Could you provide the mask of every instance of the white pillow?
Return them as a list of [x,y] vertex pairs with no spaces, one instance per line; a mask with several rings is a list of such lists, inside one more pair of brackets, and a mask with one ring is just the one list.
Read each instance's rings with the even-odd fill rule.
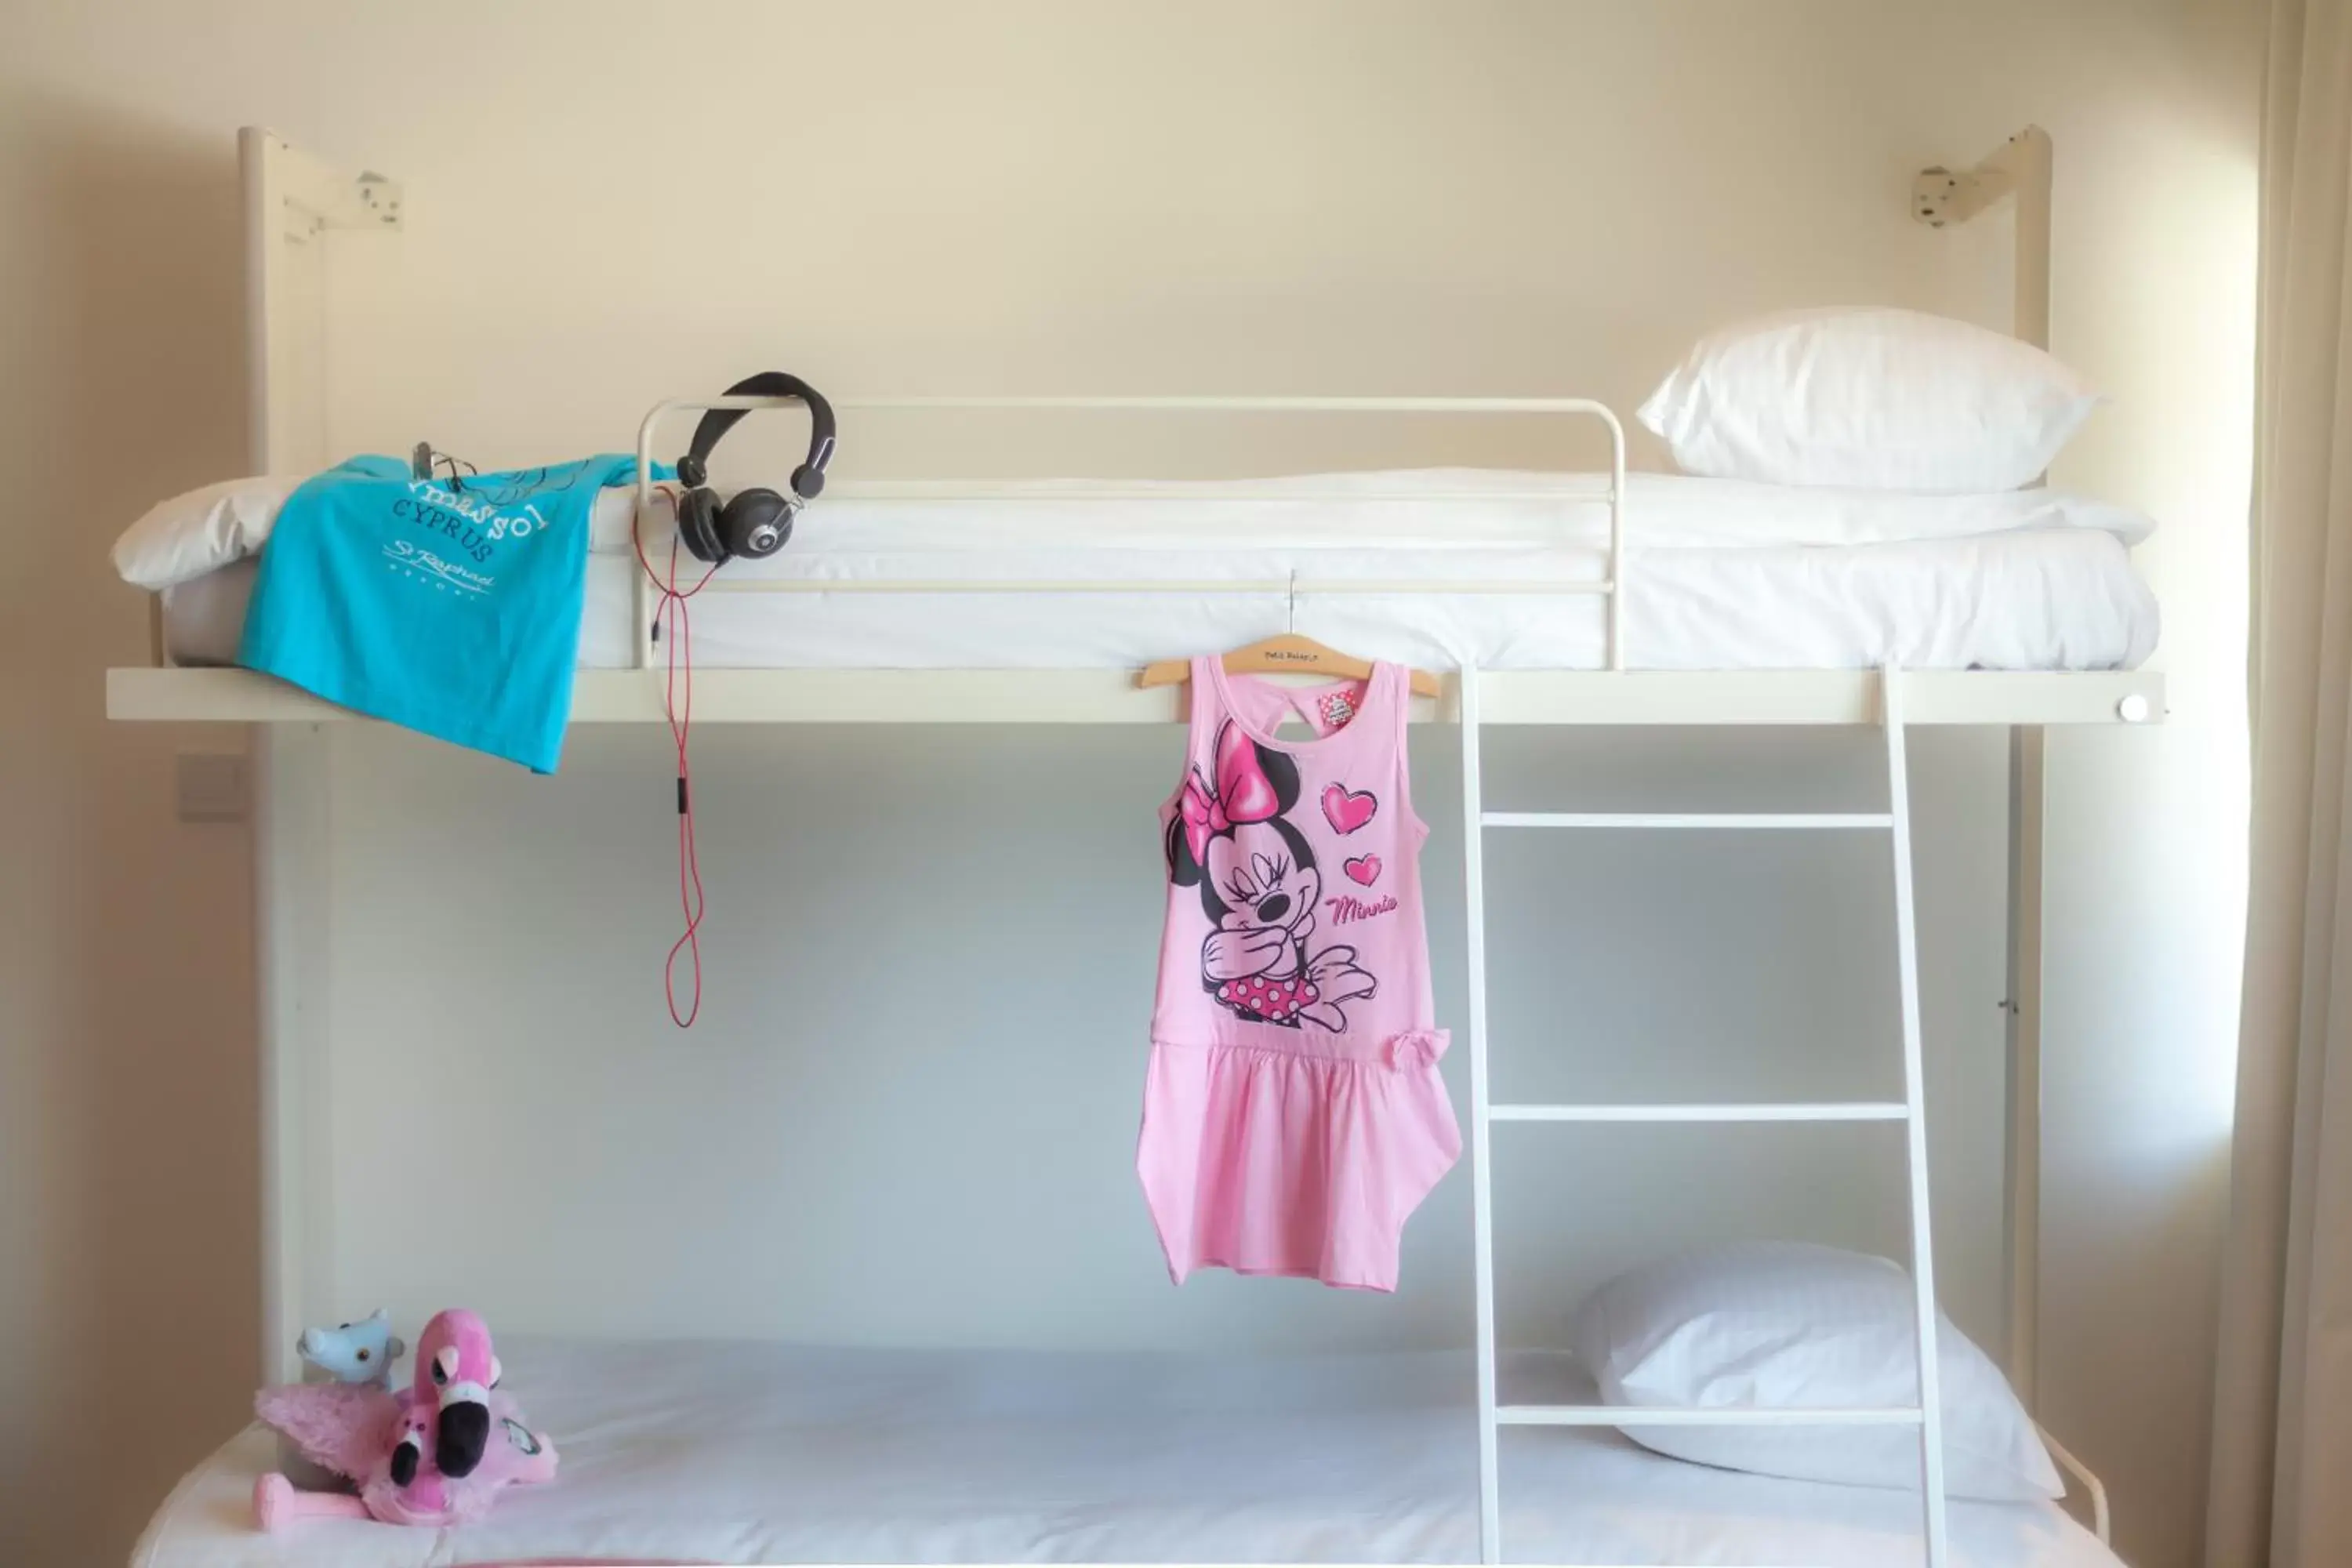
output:
[[[1740,1243],[1670,1258],[1627,1272],[1595,1290],[1577,1313],[1573,1348],[1598,1383],[1604,1405],[1709,1408],[1906,1405],[1918,1403],[1912,1286],[1906,1269],[1882,1258],[1801,1243]],[[2060,1498],[2065,1488],[2035,1429],[2001,1374],[1982,1352],[1943,1319],[1938,1335],[1948,1496],[2010,1501]],[[1906,1426],[1625,1427],[1625,1436],[1660,1453],[1726,1468],[1798,1479],[1916,1490],[1919,1483],[1919,1429]]]
[[183,584],[259,552],[283,503],[308,476],[270,476],[225,481],[171,498],[152,508],[120,537],[112,551],[113,564],[126,582],[152,592]]
[[[224,481],[163,500],[126,530],[114,545],[111,559],[121,578],[135,586],[154,592],[186,583],[261,552],[287,500],[310,476],[268,476]],[[630,550],[635,507],[633,484],[601,489],[591,506],[591,550],[600,553]]]
[[1988,492],[2021,489],[2040,477],[2101,399],[2082,378],[2050,354],[2013,338],[1961,321],[1893,308],[1814,310],[1767,317],[1727,328],[1700,341],[1638,411],[1642,423],[1669,444],[1676,463],[1688,474],[1780,484],[1939,493]]

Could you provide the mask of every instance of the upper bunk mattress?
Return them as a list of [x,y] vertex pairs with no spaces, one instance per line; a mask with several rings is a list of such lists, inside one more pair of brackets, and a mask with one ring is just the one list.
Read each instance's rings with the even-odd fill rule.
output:
[[[1608,578],[1607,513],[1591,476],[1473,472],[1307,477],[1276,482],[1273,500],[1217,484],[1136,486],[1107,499],[1084,483],[1044,481],[997,487],[993,499],[946,498],[913,485],[889,499],[829,499],[805,512],[782,554],[729,565],[691,608],[696,663],[733,668],[1099,668],[1129,666],[1294,630],[1360,655],[1434,667],[1581,669],[1606,666],[1606,598],[1572,589]],[[2051,490],[1946,497],[1801,489],[1657,475],[1633,475],[1626,500],[1625,664],[1651,669],[1910,668],[2096,669],[2137,667],[2154,650],[2158,611],[2127,552],[2151,527],[2136,513]],[[166,590],[166,649],[182,663],[230,663],[250,587],[250,562]],[[601,512],[579,654],[583,667],[633,664],[635,555]],[[692,584],[701,567],[681,555],[680,579]],[[664,539],[648,541],[657,566],[669,562]]]
[[[313,1519],[263,1536],[250,1523],[251,1486],[275,1462],[273,1440],[257,1428],[232,1441],[192,1472],[157,1514],[132,1557],[132,1568],[405,1568],[503,1562],[1459,1562],[1477,1560],[1476,1444],[1471,1359],[1455,1353],[1272,1358],[840,1350],[743,1344],[595,1345],[500,1341],[509,1384],[560,1450],[561,1474],[551,1487],[509,1490],[484,1521],[446,1531]],[[1922,1561],[1916,1494],[1725,1472],[1655,1455],[1605,1429],[1507,1431],[1502,1464],[1505,1543],[1509,1559],[1568,1563],[1808,1564],[1817,1568],[1878,1568]],[[2053,1504],[1961,1502],[1949,1509],[1955,1568],[2119,1568],[2119,1561]],[[1589,1401],[1591,1386],[1565,1357],[1507,1357],[1507,1389],[1513,1396]]]

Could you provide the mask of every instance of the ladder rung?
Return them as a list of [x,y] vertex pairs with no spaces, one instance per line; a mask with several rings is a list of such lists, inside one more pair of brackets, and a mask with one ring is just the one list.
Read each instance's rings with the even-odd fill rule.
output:
[[1921,1426],[1924,1418],[1918,1406],[1869,1407],[1727,1407],[1507,1405],[1496,1406],[1496,1418],[1499,1426]]
[[1887,829],[1894,824],[1891,814],[1548,813],[1482,812],[1482,825],[1492,827],[1554,827],[1573,828],[1782,830],[1860,829]]
[[1489,1105],[1488,1115],[1495,1121],[1556,1122],[1692,1122],[1709,1123],[1769,1122],[1903,1121],[1909,1114],[1903,1102],[1826,1102],[1725,1104],[1678,1103],[1658,1104],[1556,1104],[1508,1103]]

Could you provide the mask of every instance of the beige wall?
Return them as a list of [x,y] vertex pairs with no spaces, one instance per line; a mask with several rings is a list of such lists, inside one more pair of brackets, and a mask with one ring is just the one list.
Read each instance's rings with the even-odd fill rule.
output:
[[100,668],[142,655],[142,612],[109,584],[103,536],[158,492],[236,468],[240,457],[236,184],[225,142],[89,89],[90,68],[24,53],[25,19],[12,13],[0,28],[0,295],[6,321],[0,396],[0,465],[10,498],[0,519],[0,1562],[47,1564],[113,1560],[189,1452],[234,1417],[254,1370],[256,1126],[244,830],[176,826],[169,804],[173,745],[236,744],[236,737],[109,730],[100,718]]
[[[2143,1566],[2189,1562],[2200,1507],[2210,1261],[2226,1111],[2233,778],[2253,121],[2244,31],[2225,2],[1658,5],[18,5],[0,18],[0,434],[7,484],[0,545],[40,566],[0,574],[0,1561],[111,1562],[173,1475],[234,1422],[255,1373],[254,1110],[244,832],[171,819],[173,748],[229,741],[104,726],[96,672],[142,649],[142,606],[108,578],[103,545],[152,497],[236,469],[242,449],[234,127],[250,121],[411,182],[410,231],[357,273],[381,311],[339,313],[336,444],[399,448],[424,433],[488,461],[619,442],[650,397],[773,359],[838,386],[877,390],[1587,391],[1627,408],[1690,335],[1745,310],[1856,299],[1995,313],[1985,237],[1929,236],[1901,215],[1910,169],[1973,155],[2032,119],[2059,145],[2055,343],[2117,396],[2059,477],[2149,507],[2168,526],[2146,557],[2166,604],[2179,722],[2166,733],[2065,741],[2053,775],[2053,1176],[2047,1396],[2054,1425],[2115,1482],[2127,1552]],[[1296,459],[1266,437],[1003,436],[1012,463],[1101,452],[1155,468]],[[456,788],[478,769],[371,739],[339,763],[384,755],[423,786]],[[870,468],[966,461],[934,432],[871,439]],[[1514,437],[1420,456],[1531,457],[1533,437]],[[1311,431],[1306,460],[1362,460],[1346,435]]]

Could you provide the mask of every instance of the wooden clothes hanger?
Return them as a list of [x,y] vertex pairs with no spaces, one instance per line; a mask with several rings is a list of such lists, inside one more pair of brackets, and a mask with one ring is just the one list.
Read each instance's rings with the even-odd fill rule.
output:
[[[1370,662],[1346,655],[1318,641],[1297,634],[1284,634],[1236,648],[1223,655],[1221,665],[1227,673],[1287,672],[1330,675],[1357,679],[1368,679],[1374,669]],[[1190,659],[1162,659],[1148,665],[1139,674],[1137,685],[1144,689],[1182,684],[1191,679]],[[1412,693],[1433,699],[1441,694],[1441,682],[1437,675],[1415,668],[1407,671]]]

